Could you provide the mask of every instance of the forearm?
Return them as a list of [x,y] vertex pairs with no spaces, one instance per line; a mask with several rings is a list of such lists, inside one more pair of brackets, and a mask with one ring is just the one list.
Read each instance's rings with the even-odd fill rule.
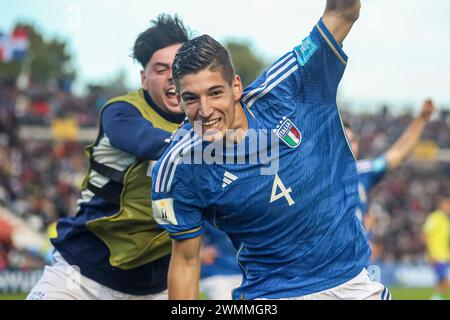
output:
[[200,269],[200,263],[193,265],[180,264],[172,260],[169,269],[168,279],[169,299],[172,300],[195,300],[199,299],[199,291]]
[[102,123],[103,129],[110,141],[111,145],[118,149],[122,150],[131,154],[140,159],[151,160],[157,160],[164,152],[168,145],[165,140],[169,138],[171,134],[160,129],[154,127],[149,121],[144,118],[136,108],[126,103],[119,102],[111,105],[103,112],[102,119]]
[[361,6],[360,0],[328,0],[325,11],[323,15],[323,21],[331,33],[338,43],[342,44],[343,41],[347,36],[351,29],[353,25],[359,17]]
[[388,163],[390,169],[394,169],[401,165],[401,164],[413,151],[417,145],[421,137],[428,122],[428,119],[422,116],[419,116],[412,122],[401,136],[390,149],[386,152],[386,159]]
[[359,18],[359,14],[361,6],[360,0],[327,0],[326,8],[324,13],[332,14],[343,18],[350,21],[355,21]]
[[195,300],[199,299],[199,287],[201,262],[200,257],[200,246],[201,242],[200,238],[197,238],[180,241],[174,241],[172,256],[169,268],[168,279],[169,300]]

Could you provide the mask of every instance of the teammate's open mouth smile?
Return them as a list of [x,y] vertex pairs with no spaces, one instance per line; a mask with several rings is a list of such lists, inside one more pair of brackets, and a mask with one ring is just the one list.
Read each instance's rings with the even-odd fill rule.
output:
[[175,99],[176,97],[176,92],[174,87],[171,87],[171,88],[165,91],[165,95],[170,99]]

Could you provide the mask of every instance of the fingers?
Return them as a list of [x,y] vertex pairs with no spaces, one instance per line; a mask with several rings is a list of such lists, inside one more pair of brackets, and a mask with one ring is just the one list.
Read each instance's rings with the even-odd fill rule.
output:
[[422,107],[422,116],[428,117],[429,118],[436,110],[436,108],[433,101],[431,99],[427,99],[424,103]]

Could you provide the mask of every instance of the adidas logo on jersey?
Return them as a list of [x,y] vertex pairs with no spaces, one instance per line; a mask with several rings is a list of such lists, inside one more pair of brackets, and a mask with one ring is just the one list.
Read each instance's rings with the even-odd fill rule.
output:
[[238,177],[226,171],[225,172],[223,180],[222,188],[225,188],[238,179]]

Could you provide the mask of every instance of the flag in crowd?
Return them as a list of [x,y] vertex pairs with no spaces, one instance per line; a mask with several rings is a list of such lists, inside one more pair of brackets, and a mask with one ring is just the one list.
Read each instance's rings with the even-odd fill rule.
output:
[[0,62],[7,63],[13,61],[22,61],[26,58],[28,50],[29,44],[29,40],[26,28],[17,27],[11,34],[7,34],[0,32]]

